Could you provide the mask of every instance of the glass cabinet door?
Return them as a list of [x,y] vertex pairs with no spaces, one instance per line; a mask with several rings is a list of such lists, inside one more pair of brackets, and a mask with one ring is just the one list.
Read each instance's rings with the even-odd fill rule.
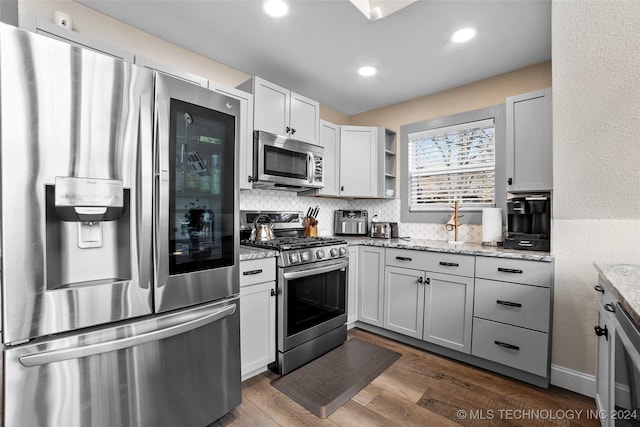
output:
[[171,98],[170,103],[170,122],[169,155],[170,166],[169,209],[169,274],[173,275],[234,265],[234,190],[235,117],[224,113]]

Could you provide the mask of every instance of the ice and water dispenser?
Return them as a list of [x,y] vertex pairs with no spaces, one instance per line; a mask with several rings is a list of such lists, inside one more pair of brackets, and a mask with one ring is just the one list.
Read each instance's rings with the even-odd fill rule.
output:
[[67,177],[55,177],[55,185],[46,185],[46,230],[47,288],[52,289],[73,286],[108,283],[131,279],[131,222],[129,205],[130,191],[123,187],[123,182],[119,180]]

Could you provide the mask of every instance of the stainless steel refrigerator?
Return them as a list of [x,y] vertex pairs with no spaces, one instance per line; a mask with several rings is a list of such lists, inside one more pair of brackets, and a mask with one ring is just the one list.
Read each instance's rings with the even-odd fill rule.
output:
[[2,420],[4,426],[207,426],[241,402],[239,328],[237,146],[236,142],[238,101],[111,57],[0,24],[0,117],[2,340]]

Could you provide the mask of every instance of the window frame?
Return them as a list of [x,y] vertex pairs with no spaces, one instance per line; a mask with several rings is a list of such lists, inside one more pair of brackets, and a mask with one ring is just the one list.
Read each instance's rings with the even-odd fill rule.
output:
[[[410,212],[408,161],[408,136],[413,133],[489,119],[493,119],[495,128],[494,132],[495,138],[495,206],[504,208],[506,201],[506,105],[501,104],[493,106],[426,120],[401,126],[401,136],[402,146],[400,194],[401,204],[401,222],[406,223],[446,223],[450,214],[452,213],[452,209],[435,209],[427,211]],[[464,217],[460,222],[464,224],[481,224],[482,207],[465,209],[463,213]]]

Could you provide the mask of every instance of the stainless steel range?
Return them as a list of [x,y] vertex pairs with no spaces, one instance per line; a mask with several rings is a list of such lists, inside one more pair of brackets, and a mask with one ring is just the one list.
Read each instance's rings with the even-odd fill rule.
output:
[[302,237],[303,228],[301,212],[254,212],[243,211],[241,215],[241,222],[245,235],[250,225],[258,215],[269,215],[276,238],[272,240],[262,241],[243,239],[241,244],[276,250],[279,254],[277,260],[277,349],[276,362],[269,368],[278,373],[284,375],[338,346],[347,340],[346,315],[348,260],[347,241],[331,237]]

